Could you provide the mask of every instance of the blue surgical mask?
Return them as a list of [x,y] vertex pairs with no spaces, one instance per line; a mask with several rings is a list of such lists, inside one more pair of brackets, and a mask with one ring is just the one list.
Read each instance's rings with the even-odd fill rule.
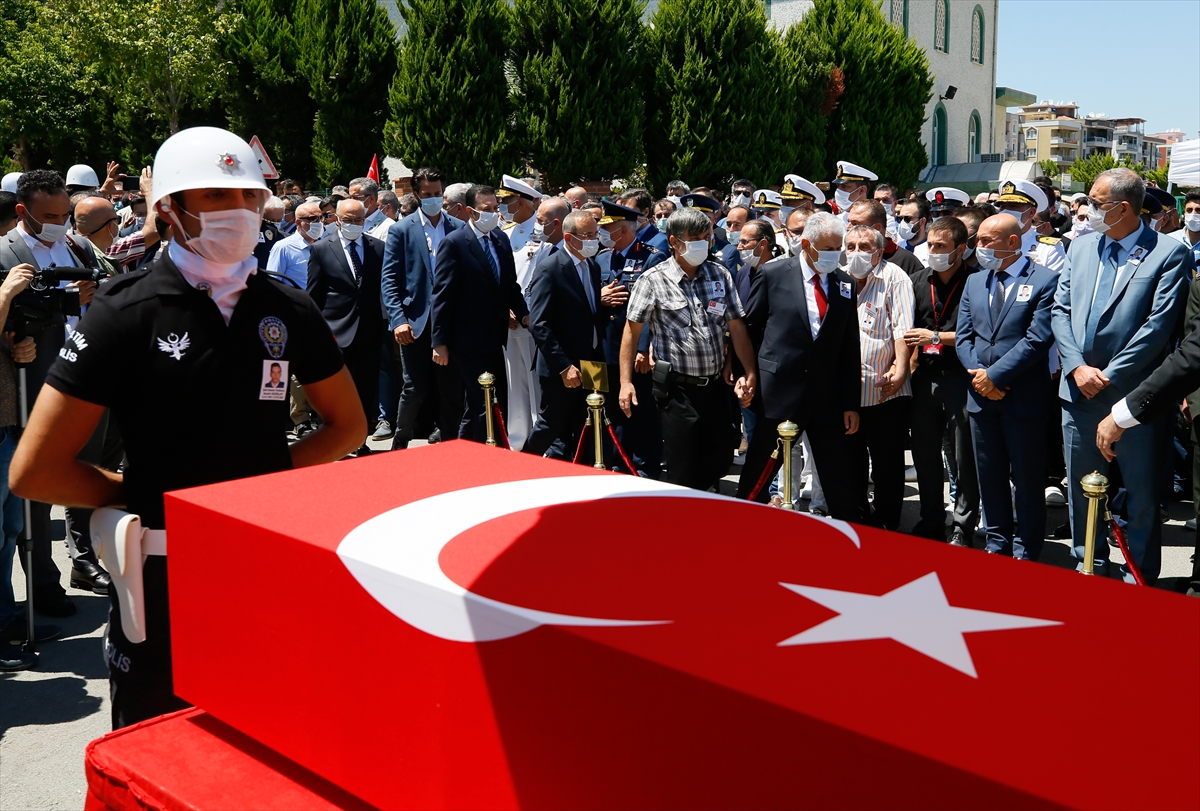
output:
[[422,212],[427,217],[432,217],[442,212],[443,196],[422,198],[420,202],[420,207]]
[[[1016,251],[1004,250],[997,251],[997,250],[978,246],[975,252],[976,260],[980,267],[986,270],[992,271],[999,270],[1008,254],[1018,253]],[[1005,258],[997,254],[1006,254]]]

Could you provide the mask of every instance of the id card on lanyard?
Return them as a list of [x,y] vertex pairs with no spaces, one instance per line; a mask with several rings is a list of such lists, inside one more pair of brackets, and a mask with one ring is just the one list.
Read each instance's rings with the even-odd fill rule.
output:
[[[934,318],[934,333],[940,333],[943,319],[953,297],[962,281],[961,275],[955,282],[939,310],[936,299],[934,278],[931,273],[930,280],[930,290],[931,306]],[[942,344],[929,344],[922,348],[923,354],[934,355],[940,355],[942,350]]]

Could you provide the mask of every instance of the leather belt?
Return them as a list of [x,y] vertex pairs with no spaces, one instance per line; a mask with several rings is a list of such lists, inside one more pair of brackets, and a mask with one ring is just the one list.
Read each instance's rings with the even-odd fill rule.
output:
[[669,376],[669,381],[683,383],[700,387],[704,387],[719,379],[719,375],[701,376],[693,376],[675,372],[671,372]]

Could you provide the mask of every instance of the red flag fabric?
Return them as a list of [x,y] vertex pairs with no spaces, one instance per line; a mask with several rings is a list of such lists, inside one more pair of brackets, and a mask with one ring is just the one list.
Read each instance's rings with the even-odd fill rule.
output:
[[[1200,607],[1184,597],[653,482],[460,441],[180,492],[166,496],[176,692],[226,723],[379,807],[1110,807],[1197,807],[1200,797],[1200,695],[1182,686],[1200,683]],[[1119,702],[1164,684],[1181,686],[1167,706]]]
[[380,179],[377,154],[373,156],[367,175],[367,177],[379,184]]

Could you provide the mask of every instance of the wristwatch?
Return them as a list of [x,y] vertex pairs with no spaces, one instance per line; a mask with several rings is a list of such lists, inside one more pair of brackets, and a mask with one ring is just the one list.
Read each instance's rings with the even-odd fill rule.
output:
[[941,340],[940,333],[936,331],[933,331],[930,341],[930,345],[937,346],[941,344]]

